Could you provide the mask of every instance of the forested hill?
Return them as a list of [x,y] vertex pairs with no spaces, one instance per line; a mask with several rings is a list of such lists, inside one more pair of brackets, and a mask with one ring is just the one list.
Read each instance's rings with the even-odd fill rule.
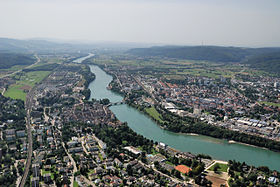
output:
[[252,56],[275,52],[280,52],[280,48],[250,48],[230,47],[208,46],[165,46],[161,47],[141,48],[130,49],[127,53],[138,56],[150,57],[153,56],[162,57],[182,59],[195,60],[202,60],[216,62],[241,62],[248,58]]
[[246,64],[250,64],[249,65],[254,68],[259,69],[270,72],[275,73],[279,75],[280,75],[280,52],[275,52],[271,53],[267,53],[259,55],[254,56],[243,62]]
[[0,69],[9,68],[15,65],[30,65],[34,63],[35,63],[36,59],[31,55],[18,54],[12,53],[0,53]]

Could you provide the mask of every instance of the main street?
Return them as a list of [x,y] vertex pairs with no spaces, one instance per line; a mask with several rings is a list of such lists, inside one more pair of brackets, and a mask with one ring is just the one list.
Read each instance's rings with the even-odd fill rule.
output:
[[70,155],[67,149],[66,150],[65,144],[66,143],[62,142],[62,145],[67,155],[71,161],[72,164],[74,169],[73,170],[73,176],[72,174],[71,178],[70,182],[71,180],[71,185],[70,186],[72,187],[74,183],[74,177],[76,176],[74,176],[77,171],[78,171],[75,160],[73,158],[71,154]]
[[28,104],[27,103],[29,103],[30,97],[27,97],[26,103],[27,115],[26,118],[26,125],[28,133],[28,155],[27,160],[25,166],[24,173],[19,186],[22,187],[24,187],[29,171],[31,163],[32,155],[33,148],[32,147],[33,142],[32,141],[32,136],[30,120],[30,108],[27,106],[31,105],[30,106],[32,105]]
[[[31,122],[30,112],[32,108],[32,100],[34,97],[34,92],[36,87],[33,87],[29,92],[26,97],[25,105],[26,115],[26,125],[28,136],[28,153],[27,160],[25,164],[25,167],[23,176],[20,182],[20,187],[24,187],[25,183],[26,183],[26,179],[27,179],[31,163],[32,157],[33,148],[32,146],[33,144],[32,139]],[[40,58],[36,55],[37,61],[35,64],[37,64],[39,61],[40,63]]]

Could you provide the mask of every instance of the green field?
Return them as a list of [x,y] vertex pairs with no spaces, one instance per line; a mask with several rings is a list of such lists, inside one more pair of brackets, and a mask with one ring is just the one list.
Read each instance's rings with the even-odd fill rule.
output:
[[51,179],[54,180],[54,175],[51,171],[47,171],[43,169],[40,171],[42,171],[42,175],[50,173],[51,175]]
[[14,80],[15,78],[17,80],[15,84],[9,86],[9,87],[5,93],[4,96],[9,97],[15,99],[20,99],[25,101],[26,97],[26,95],[29,89],[35,86],[35,84],[40,82],[41,81],[47,76],[50,74],[50,71],[34,71],[30,72],[26,72],[28,73],[22,72],[14,76]]
[[75,182],[74,180],[73,187],[79,187],[79,186],[76,180]]
[[208,169],[211,171],[214,171],[214,167],[217,165],[219,165],[218,173],[219,172],[227,172],[228,168],[228,166],[229,165],[220,163],[216,163]]
[[189,60],[168,59],[160,58],[140,59],[142,60],[128,58],[123,58],[120,56],[110,56],[100,55],[99,57],[91,59],[92,63],[100,65],[108,64],[107,65],[118,67],[121,66],[134,66],[140,68],[144,68],[146,72],[151,69],[151,73],[155,70],[159,72],[158,75],[170,80],[171,79],[184,80],[186,75],[190,76],[203,76],[215,79],[219,79],[221,75],[222,76],[228,78],[232,78],[236,76],[234,75],[240,74],[259,75],[264,73],[260,71],[254,70],[242,65],[236,64],[232,64],[216,63],[207,61]]
[[259,103],[264,104],[269,106],[280,107],[280,103],[266,102],[264,101]]
[[157,110],[153,107],[149,107],[151,108],[145,108],[145,110],[149,115],[150,116],[161,123],[165,122],[162,120],[162,118],[161,114],[159,114]]

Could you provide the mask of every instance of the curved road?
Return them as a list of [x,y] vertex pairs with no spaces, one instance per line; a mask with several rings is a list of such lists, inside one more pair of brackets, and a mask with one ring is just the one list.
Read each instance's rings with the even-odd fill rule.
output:
[[28,66],[22,69],[20,69],[11,73],[1,76],[0,78],[4,78],[15,74],[20,72],[24,69],[27,69],[33,67],[33,66],[38,64],[40,62],[40,58],[36,55],[38,54],[33,55],[36,57],[37,61],[35,63]]

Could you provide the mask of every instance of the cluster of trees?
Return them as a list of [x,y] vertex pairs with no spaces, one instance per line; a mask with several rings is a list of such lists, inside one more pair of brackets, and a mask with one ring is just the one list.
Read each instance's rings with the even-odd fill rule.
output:
[[246,48],[230,47],[208,46],[164,46],[162,47],[139,48],[132,49],[128,51],[129,54],[146,57],[164,57],[180,59],[199,60],[203,60],[217,62],[240,62],[246,58],[246,57],[251,56],[260,55],[275,52],[277,51],[279,55],[280,48]]
[[[2,158],[0,158],[0,170],[4,172],[1,174],[0,175],[0,186],[14,186],[15,184],[16,178],[17,180],[16,173],[16,168],[13,166],[14,162],[11,154],[8,153],[8,151],[6,143],[3,141],[0,142],[0,146],[2,149]],[[6,167],[5,171],[4,168],[4,167]],[[10,169],[12,166],[12,170]]]
[[241,163],[234,160],[229,160],[229,172],[228,170],[229,175],[231,178],[229,181],[230,186],[238,187],[240,186],[244,186],[257,185],[257,181],[258,181],[258,186],[268,186],[268,181],[262,180],[257,180],[257,177],[260,175],[264,176],[267,178],[271,176],[279,177],[280,177],[280,176],[277,172],[277,175],[275,176],[271,170],[267,167],[265,166],[261,166],[256,168],[252,166],[248,166],[245,162]]
[[68,142],[72,137],[77,136],[77,133],[73,127],[75,126],[82,125],[84,124],[82,123],[76,123],[72,122],[70,123],[66,123],[63,125],[62,132],[62,141],[64,142]]
[[107,146],[111,148],[115,148],[119,147],[119,148],[123,147],[124,144],[128,144],[136,147],[139,146],[143,146],[143,148],[147,147],[146,148],[145,152],[150,153],[151,149],[149,148],[153,147],[153,141],[148,139],[147,139],[141,135],[140,135],[135,132],[125,124],[117,128],[115,128],[105,125],[95,125],[91,128],[96,135],[98,137],[107,144]]
[[115,80],[116,79],[114,75],[113,77],[114,77],[112,81],[111,81],[109,85],[111,86],[111,91],[112,91],[121,95],[125,94],[121,91],[121,89],[119,85]]
[[222,139],[231,140],[261,147],[264,147],[274,151],[279,151],[280,149],[280,142],[275,141],[261,137],[247,134],[234,131],[221,127],[210,125],[206,123],[197,120],[193,118],[187,117],[181,117],[176,115],[172,113],[167,110],[161,108],[161,109],[157,111],[160,113],[163,118],[165,122],[161,124],[160,125],[170,131],[178,133],[195,133],[213,137],[216,138]]
[[80,74],[82,75],[85,80],[84,86],[87,88],[88,88],[89,84],[96,78],[94,73],[91,72],[89,66],[85,66],[87,65],[83,66],[83,68],[81,68]]
[[53,106],[55,104],[62,104],[62,106],[70,106],[74,104],[75,100],[75,99],[70,97],[68,98],[60,98],[60,95],[52,95],[49,93],[47,93],[46,97],[40,98],[38,99],[43,106]]
[[105,99],[101,99],[100,102],[100,103],[104,105],[108,105],[110,102],[110,100],[106,98]]
[[20,54],[10,53],[0,53],[0,69],[4,69],[9,68],[16,65],[30,65],[34,63],[35,62],[35,58],[33,56],[29,55]]
[[32,67],[33,68],[23,69],[24,72],[39,71],[52,71],[60,65],[56,63],[51,63],[53,64],[46,64],[38,66]]
[[250,65],[252,67],[258,69],[264,70],[269,72],[274,73],[279,75],[280,69],[280,50],[277,52],[267,53],[259,55],[253,57],[248,59],[245,63]]
[[[17,178],[17,175],[15,174],[12,173],[14,172],[8,172],[10,173],[6,173],[2,175],[0,175],[0,186],[12,187],[15,186],[15,182]],[[12,170],[16,172],[15,168]]]
[[24,107],[24,102],[21,100],[16,100],[9,98],[5,97],[0,94],[0,121],[5,122],[8,120],[13,120],[13,123],[8,125],[9,128],[15,128],[16,130],[20,130],[25,129],[25,119],[26,113]]
[[89,100],[91,93],[90,89],[88,87],[90,83],[94,80],[95,80],[95,74],[91,72],[89,66],[83,66],[82,71],[80,72],[82,75],[85,81],[84,85],[85,87],[85,88],[82,92],[82,93],[85,97],[85,100]]

